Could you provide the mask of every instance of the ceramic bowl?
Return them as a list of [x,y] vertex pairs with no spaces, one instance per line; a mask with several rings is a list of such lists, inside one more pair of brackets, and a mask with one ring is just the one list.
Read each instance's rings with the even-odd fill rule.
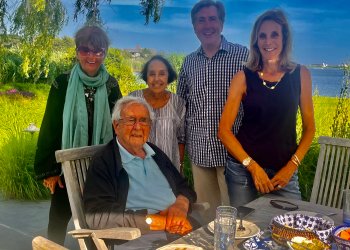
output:
[[307,239],[319,239],[324,242],[328,244],[330,243],[330,238],[332,231],[334,227],[334,223],[323,218],[305,215],[306,214],[282,214],[284,215],[279,215],[273,218],[270,224],[272,231],[272,237],[277,240],[281,239],[290,240],[294,237],[299,236],[304,237]]
[[337,227],[332,231],[332,234],[333,238],[337,245],[338,249],[345,250],[350,250],[350,240],[347,240],[339,237],[340,232],[347,229],[350,229],[350,226],[342,225]]

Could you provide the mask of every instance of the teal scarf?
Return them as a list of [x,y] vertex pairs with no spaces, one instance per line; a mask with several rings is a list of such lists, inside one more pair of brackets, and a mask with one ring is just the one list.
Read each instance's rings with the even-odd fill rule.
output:
[[84,87],[83,85],[96,88],[96,92],[94,98],[94,115],[93,126],[92,145],[105,143],[113,138],[110,111],[106,86],[106,83],[109,77],[104,65],[101,65],[99,73],[96,77],[89,77],[82,71],[80,65],[76,63],[71,72],[68,84],[64,107],[63,118],[62,149],[72,148],[86,146],[88,145],[88,117],[85,98]]

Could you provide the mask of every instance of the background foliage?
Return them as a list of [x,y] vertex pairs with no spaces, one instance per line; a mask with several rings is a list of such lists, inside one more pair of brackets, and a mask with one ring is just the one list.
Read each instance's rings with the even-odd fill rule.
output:
[[[46,84],[13,84],[0,84],[0,104],[2,108],[0,115],[0,120],[6,122],[0,123],[0,190],[3,195],[9,198],[28,199],[43,199],[47,197],[48,193],[39,182],[35,182],[33,178],[33,160],[35,147],[37,138],[37,134],[31,135],[22,131],[30,122],[34,122],[39,128],[45,107],[47,95],[50,86]],[[316,127],[317,129],[314,141],[309,151],[303,161],[299,169],[300,186],[303,199],[308,200],[311,194],[312,185],[316,167],[319,149],[317,139],[320,135],[331,136],[336,129],[333,125],[333,121],[335,117],[346,117],[339,120],[340,124],[349,124],[348,115],[349,117],[348,105],[340,107],[340,103],[349,102],[349,98],[347,99],[327,97],[321,97],[317,95],[313,97],[314,103]],[[130,67],[125,59],[121,56],[121,52],[117,50],[111,49],[106,62],[109,71],[118,77],[124,95],[135,89],[145,87],[134,81],[136,76],[130,75]],[[184,171],[189,183],[192,183],[192,175],[187,158]],[[28,92],[35,92],[35,97],[28,98],[22,95]],[[122,67],[128,75],[123,77],[124,71],[117,71],[118,65],[125,63]],[[299,116],[298,123],[298,134],[300,139],[301,131],[301,120]],[[336,136],[349,138],[348,134],[341,133]],[[14,88],[21,92],[15,94],[9,94]],[[344,83],[348,83],[348,75],[344,75],[345,79]],[[345,93],[349,94],[349,89]]]

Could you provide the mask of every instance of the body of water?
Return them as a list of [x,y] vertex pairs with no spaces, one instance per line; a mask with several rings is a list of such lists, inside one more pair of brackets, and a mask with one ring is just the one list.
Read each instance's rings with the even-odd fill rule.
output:
[[311,73],[313,92],[314,94],[317,90],[318,95],[322,96],[326,96],[335,97],[340,95],[340,92],[343,81],[343,74],[344,76],[343,70],[339,69],[331,68],[313,68],[309,69]]

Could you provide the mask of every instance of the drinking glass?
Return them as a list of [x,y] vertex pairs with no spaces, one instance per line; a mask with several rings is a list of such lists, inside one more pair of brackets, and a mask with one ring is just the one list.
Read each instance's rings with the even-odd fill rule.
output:
[[344,190],[343,193],[343,221],[346,225],[350,226],[350,190]]
[[234,244],[236,228],[237,210],[236,208],[229,206],[219,206],[216,210],[216,217],[214,221],[214,250],[229,250],[234,249]]

